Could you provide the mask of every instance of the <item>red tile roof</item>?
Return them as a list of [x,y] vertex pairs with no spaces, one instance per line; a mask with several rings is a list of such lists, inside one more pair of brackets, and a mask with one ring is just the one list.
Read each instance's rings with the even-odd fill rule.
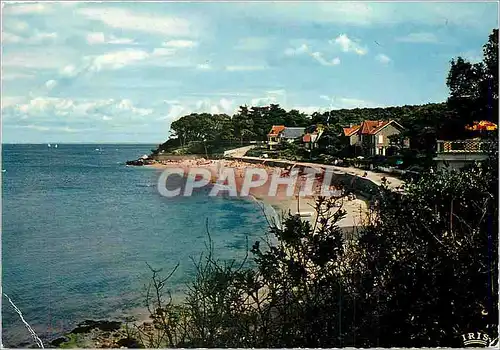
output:
[[283,125],[273,125],[271,130],[268,136],[276,136],[280,134],[281,132],[285,130],[285,126]]
[[390,121],[374,121],[366,120],[368,121],[364,121],[361,125],[361,134],[373,135],[377,133],[380,129],[390,123]]
[[360,126],[359,125],[355,125],[355,126],[343,128],[344,134],[346,136],[350,136],[359,130]]

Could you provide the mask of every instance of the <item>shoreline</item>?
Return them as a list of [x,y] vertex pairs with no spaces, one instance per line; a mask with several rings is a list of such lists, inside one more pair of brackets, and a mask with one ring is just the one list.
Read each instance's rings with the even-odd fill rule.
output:
[[[293,215],[299,214],[304,220],[308,220],[313,226],[316,219],[314,207],[317,195],[305,197],[295,195],[287,196],[284,190],[279,190],[282,185],[278,187],[277,195],[273,197],[268,195],[268,185],[260,188],[252,188],[245,198],[237,196],[237,198],[253,201],[261,210],[267,221],[271,223],[281,224],[283,218],[289,213]],[[212,175],[217,174],[222,167],[231,167],[235,169],[238,194],[241,187],[243,178],[239,176],[246,168],[263,168],[269,175],[280,167],[274,167],[263,164],[253,164],[235,160],[207,160],[203,159],[191,160],[193,159],[171,161],[165,164],[157,163],[141,166],[159,171],[168,168],[182,168],[186,175],[192,167],[201,167],[210,170]],[[109,315],[106,321],[111,322],[117,321],[121,323],[120,329],[115,332],[123,336],[122,331],[126,325],[128,317],[132,319],[128,324],[138,327],[149,327],[152,320],[146,307],[137,307],[118,313]],[[369,208],[368,200],[359,198],[348,201],[343,201],[342,206],[348,215],[336,224],[341,228],[349,229],[361,223]],[[93,342],[97,346],[113,341],[112,337],[105,337],[99,329],[95,329],[81,335],[81,341],[86,343]],[[72,330],[65,333],[58,338],[50,340],[51,342],[60,338],[70,338],[73,342],[75,335]],[[185,298],[185,293],[172,295],[174,303],[181,303]]]
[[[305,180],[300,172],[293,196],[287,195],[283,189],[283,186],[279,186],[275,196],[268,196],[269,181],[257,188],[251,188],[249,192],[249,196],[273,208],[277,217],[281,218],[289,212],[293,215],[297,214],[313,223],[316,219],[316,215],[315,208],[316,200],[319,194],[315,188],[313,196],[302,196],[298,195],[298,190]],[[233,168],[235,171],[237,192],[241,191],[243,172],[249,168],[259,168],[263,169],[270,175],[274,173],[277,169],[286,170],[279,167],[266,165],[265,161],[261,164],[250,163],[235,159],[205,160],[203,157],[198,159],[187,159],[158,162],[148,165],[144,165],[144,167],[159,170],[170,168],[182,168],[186,175],[192,167],[207,168],[211,173],[213,178],[217,176],[220,169],[225,168]],[[366,223],[370,205],[369,199],[359,195],[350,199],[342,198],[341,203],[342,209],[346,210],[346,217],[340,220],[337,224],[342,228],[359,226]]]

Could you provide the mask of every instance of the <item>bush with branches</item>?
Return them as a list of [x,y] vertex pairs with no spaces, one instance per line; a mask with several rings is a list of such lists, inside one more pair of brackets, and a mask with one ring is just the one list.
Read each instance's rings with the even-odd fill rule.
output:
[[216,260],[210,238],[206,255],[196,262],[197,273],[182,304],[174,305],[165,288],[168,279],[160,278],[155,269],[147,300],[152,320],[149,328],[139,327],[136,337],[143,347],[382,347],[461,346],[460,337],[463,333],[482,331],[494,338],[498,336],[498,194],[496,161],[494,157],[489,161],[463,171],[446,171],[426,174],[417,181],[407,184],[402,194],[393,192],[384,185],[375,198],[369,223],[351,237],[347,237],[336,223],[344,216],[343,198],[319,198],[316,203],[317,218],[311,223],[289,213],[280,223],[271,223],[267,238],[252,245],[251,252],[253,265]]

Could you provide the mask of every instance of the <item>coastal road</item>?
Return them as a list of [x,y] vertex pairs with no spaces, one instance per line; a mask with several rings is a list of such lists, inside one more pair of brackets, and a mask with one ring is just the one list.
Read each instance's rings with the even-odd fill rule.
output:
[[229,150],[228,150],[224,152],[224,156],[235,157],[241,157],[245,155],[246,153],[246,152],[255,147],[255,145],[248,145],[250,146],[245,146]]

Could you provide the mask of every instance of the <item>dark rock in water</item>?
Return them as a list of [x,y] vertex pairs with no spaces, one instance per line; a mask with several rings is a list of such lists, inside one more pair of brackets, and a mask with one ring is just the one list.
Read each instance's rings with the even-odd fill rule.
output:
[[124,338],[117,341],[116,344],[121,347],[132,348],[141,348],[141,347],[137,340],[132,338]]
[[68,342],[69,340],[69,338],[64,337],[60,337],[50,342],[51,346],[57,347],[63,343]]
[[83,333],[87,333],[94,329],[98,329],[102,331],[115,331],[121,328],[121,322],[115,321],[110,321],[102,320],[98,321],[90,320],[86,320],[80,324],[70,332],[74,334]]
[[149,158],[140,158],[140,159],[128,161],[126,161],[126,165],[138,166],[149,165],[154,164],[155,162],[153,159]]
[[138,160],[126,161],[126,165],[138,166],[142,166],[144,165],[144,161],[141,159]]
[[16,347],[21,348],[34,348],[38,346],[36,346],[32,343],[30,342],[24,341],[22,342]]

